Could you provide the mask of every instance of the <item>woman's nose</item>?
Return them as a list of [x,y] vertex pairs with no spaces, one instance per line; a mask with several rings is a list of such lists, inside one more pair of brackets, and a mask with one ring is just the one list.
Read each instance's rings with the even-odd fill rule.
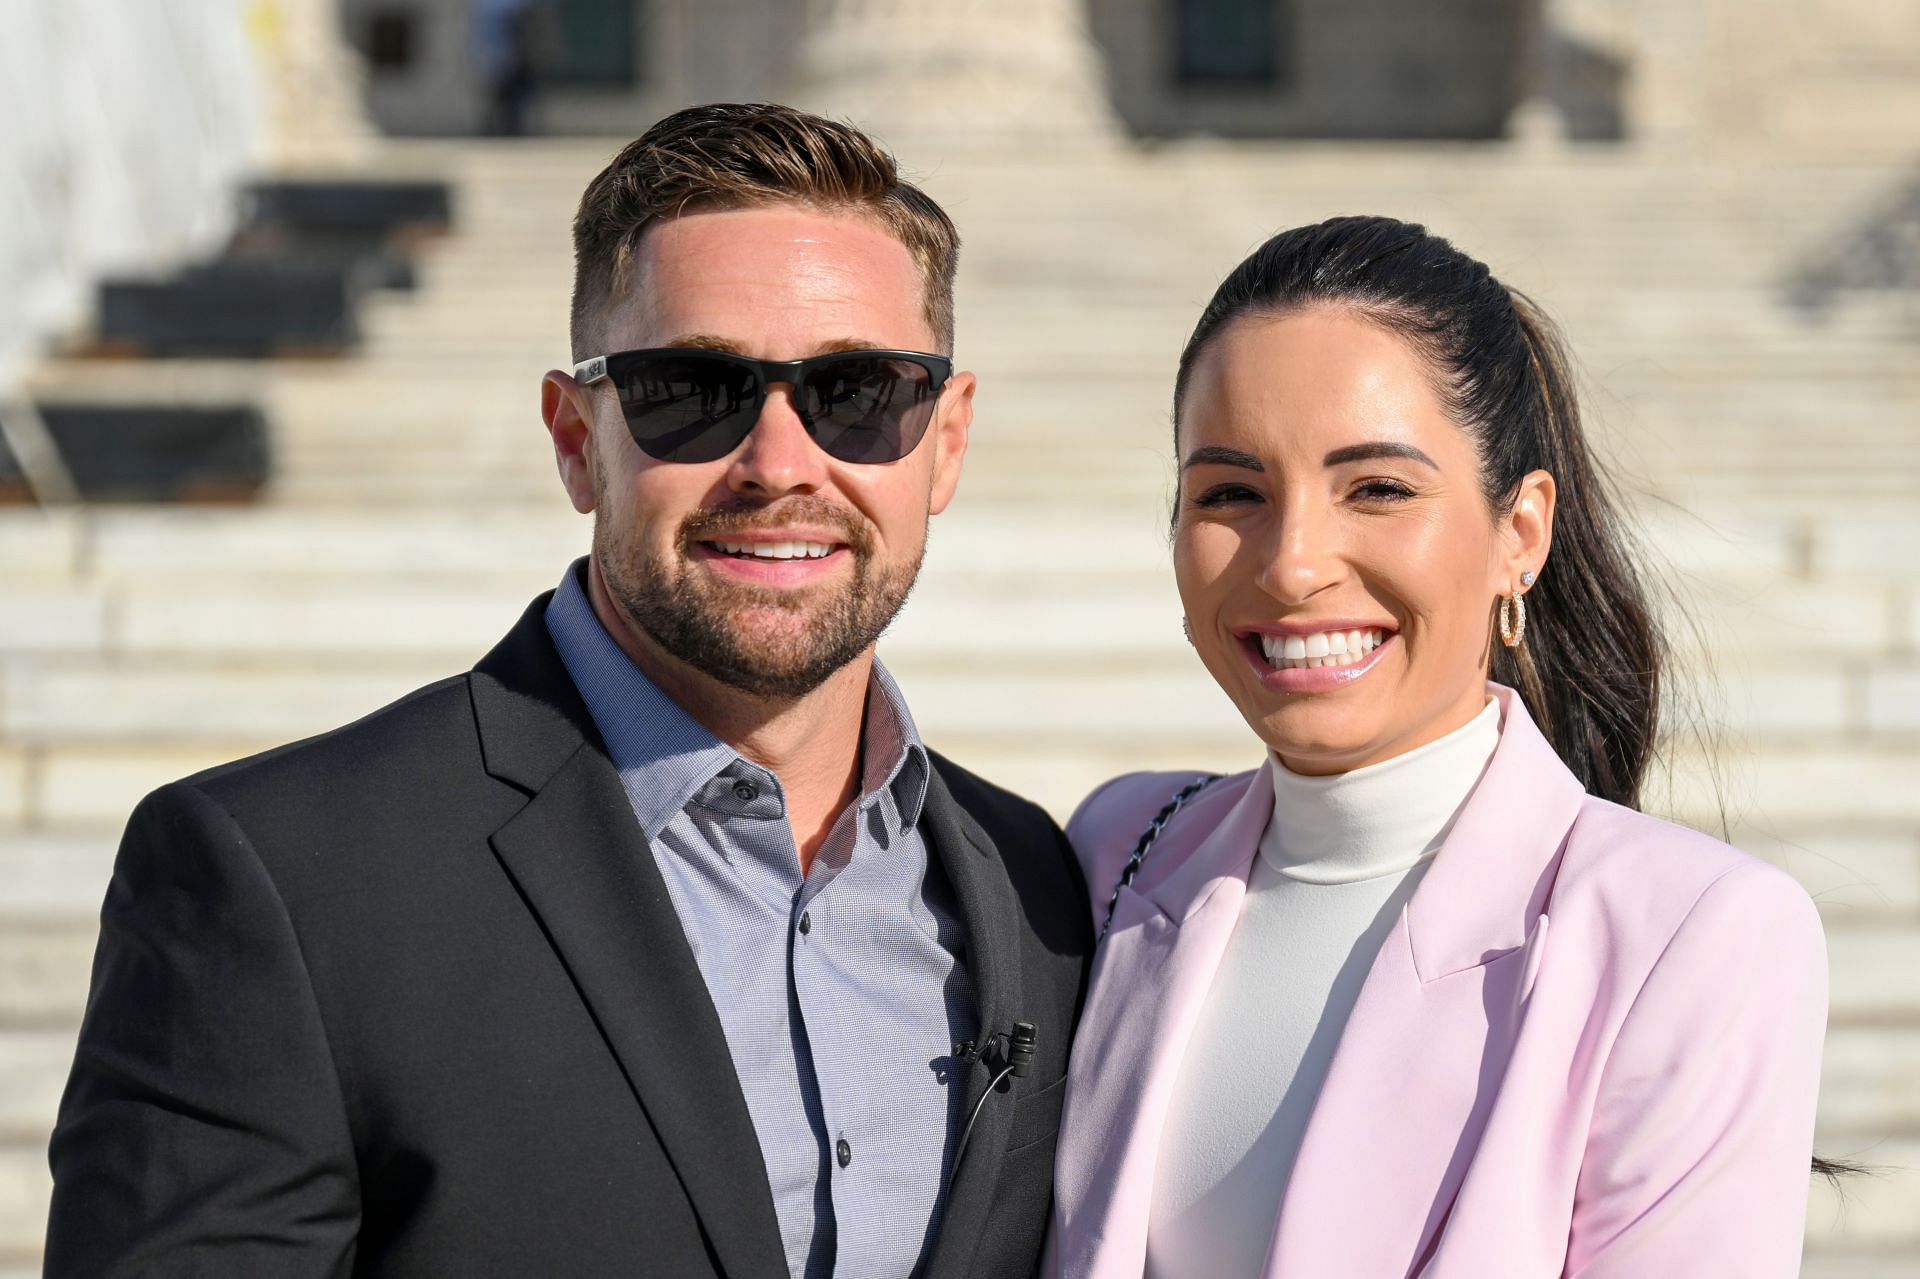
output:
[[1258,583],[1267,594],[1284,604],[1300,604],[1339,579],[1342,562],[1335,544],[1333,522],[1308,503],[1291,503],[1281,513],[1266,543],[1258,573]]

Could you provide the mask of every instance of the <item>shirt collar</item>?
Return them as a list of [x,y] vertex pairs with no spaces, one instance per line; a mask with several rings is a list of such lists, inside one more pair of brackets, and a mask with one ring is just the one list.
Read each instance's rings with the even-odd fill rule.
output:
[[867,700],[861,803],[880,792],[890,796],[901,830],[918,823],[928,787],[930,766],[928,756],[896,681],[877,657],[873,661]]
[[[546,608],[545,622],[563,663],[587,706],[648,838],[653,840],[673,817],[722,773],[755,772],[776,788],[778,781],[711,733],[651,681],[618,646],[594,612],[584,585],[586,559],[571,565]],[[856,807],[883,796],[902,830],[918,823],[929,781],[929,759],[896,681],[876,658],[868,688],[861,792]]]
[[546,608],[545,622],[566,670],[578,689],[621,777],[643,830],[650,840],[715,776],[741,760],[738,752],[717,738],[649,680],[616,644],[594,612],[584,585],[585,559],[572,564]]

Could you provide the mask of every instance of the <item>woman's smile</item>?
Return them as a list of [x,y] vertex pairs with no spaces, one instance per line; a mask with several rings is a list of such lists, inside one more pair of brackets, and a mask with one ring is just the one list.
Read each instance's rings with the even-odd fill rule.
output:
[[1349,686],[1376,669],[1396,635],[1394,628],[1342,621],[1327,623],[1261,627],[1239,633],[1235,638],[1259,680],[1268,688],[1280,693],[1315,694]]

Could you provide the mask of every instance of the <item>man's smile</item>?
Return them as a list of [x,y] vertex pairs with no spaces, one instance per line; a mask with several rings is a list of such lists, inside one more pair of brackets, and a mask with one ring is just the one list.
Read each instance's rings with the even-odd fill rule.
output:
[[693,541],[691,558],[706,564],[724,578],[766,586],[802,586],[836,573],[841,563],[850,559],[851,545],[841,536],[818,527],[743,530]]

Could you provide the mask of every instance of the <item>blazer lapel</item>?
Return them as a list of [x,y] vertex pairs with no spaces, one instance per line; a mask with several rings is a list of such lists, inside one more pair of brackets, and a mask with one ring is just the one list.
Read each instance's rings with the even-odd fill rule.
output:
[[1523,1022],[1528,994],[1543,958],[1548,930],[1545,910],[1564,841],[1585,795],[1509,691],[1495,686],[1506,722],[1489,768],[1376,958],[1340,1039],[1305,1134],[1281,1208],[1266,1270],[1268,1277],[1330,1274],[1405,1275],[1418,1273],[1435,1248],[1478,1142]]
[[[1179,1063],[1239,915],[1254,852],[1271,812],[1273,791],[1263,769],[1221,786],[1242,786],[1239,796],[1219,795],[1211,828],[1200,805],[1191,806],[1185,829],[1210,831],[1182,857],[1179,847],[1157,848],[1137,884],[1121,888],[1110,929],[1096,953],[1087,1004],[1072,1058],[1056,1175],[1055,1229],[1051,1249],[1059,1275],[1117,1279],[1139,1276],[1144,1264],[1156,1157]],[[1175,823],[1162,839],[1174,844],[1183,823]]]
[[469,680],[488,772],[531,793],[529,803],[492,836],[493,850],[536,914],[601,1030],[690,1197],[720,1266],[735,1279],[785,1279],[787,1262],[759,1145],[723,1032],[662,877],[588,714],[546,633],[542,596]]
[[[967,936],[967,962],[977,1004],[981,1043],[994,1034],[1006,1034],[1014,1021],[1032,1019],[1019,1003],[1023,987],[1016,921],[1021,908],[994,842],[953,797],[936,761],[931,771],[923,812],[931,851],[952,883]],[[1011,1124],[1013,1089],[1007,1095],[987,1101],[970,1138],[950,1196],[944,1206],[938,1236],[921,1272],[928,1279],[952,1279],[967,1274],[988,1220]],[[970,1070],[962,1114],[970,1116],[986,1090],[991,1073],[984,1063],[976,1063]]]

